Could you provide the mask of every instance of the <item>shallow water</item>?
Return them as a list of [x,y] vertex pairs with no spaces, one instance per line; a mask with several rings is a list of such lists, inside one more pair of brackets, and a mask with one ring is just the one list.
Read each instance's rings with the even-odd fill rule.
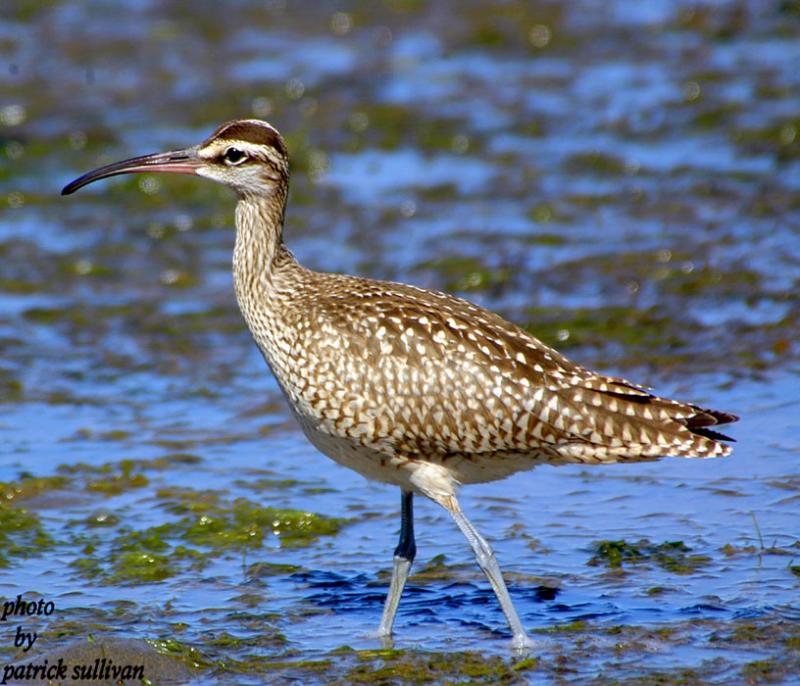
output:
[[[0,12],[0,464],[0,593],[52,599],[58,612],[35,623],[41,653],[93,635],[142,638],[198,667],[196,683],[658,683],[790,683],[800,675],[798,494],[800,490],[800,363],[800,122],[798,118],[800,12],[792,2],[535,2],[237,3],[235,11],[210,2],[49,3],[7,2]],[[265,117],[285,132],[294,164],[286,239],[301,261],[320,269],[358,273],[458,292],[513,319],[582,363],[656,386],[658,391],[740,414],[733,457],[714,461],[674,460],[599,468],[547,467],[463,491],[462,507],[495,548],[519,613],[540,644],[532,660],[511,658],[502,614],[456,528],[433,503],[417,503],[417,562],[398,614],[394,651],[374,640],[399,525],[399,494],[334,465],[306,444],[236,312],[229,275],[233,198],[225,190],[191,178],[122,177],[61,199],[60,186],[91,167],[131,155],[196,143],[226,118]],[[13,659],[13,625],[0,625],[0,655]]]

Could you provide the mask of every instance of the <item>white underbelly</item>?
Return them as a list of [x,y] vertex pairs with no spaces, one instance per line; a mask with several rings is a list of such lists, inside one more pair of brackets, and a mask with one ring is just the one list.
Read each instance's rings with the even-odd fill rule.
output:
[[409,489],[409,472],[404,466],[409,462],[403,459],[384,454],[371,448],[362,445],[350,438],[334,436],[320,428],[316,421],[299,413],[294,413],[309,441],[321,452],[339,464],[357,472],[367,478]]

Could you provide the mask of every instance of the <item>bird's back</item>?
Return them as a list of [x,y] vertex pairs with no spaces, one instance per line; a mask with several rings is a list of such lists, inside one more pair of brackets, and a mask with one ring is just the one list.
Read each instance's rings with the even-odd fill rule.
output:
[[462,482],[491,480],[540,462],[611,462],[648,459],[669,455],[709,457],[726,455],[731,449],[719,441],[726,439],[707,427],[733,420],[733,416],[658,397],[627,381],[590,372],[541,343],[523,329],[482,308],[454,296],[407,285],[297,269],[290,277],[299,282],[282,290],[286,296],[271,304],[276,324],[269,341],[255,336],[299,416],[332,438],[386,456],[451,464]]

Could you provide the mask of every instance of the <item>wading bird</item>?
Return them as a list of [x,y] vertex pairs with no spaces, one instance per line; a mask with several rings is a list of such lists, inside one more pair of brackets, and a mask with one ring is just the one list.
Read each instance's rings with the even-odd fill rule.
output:
[[463,513],[456,498],[457,486],[500,479],[538,464],[633,462],[667,456],[717,457],[729,454],[728,438],[710,428],[738,419],[732,415],[653,395],[640,385],[586,370],[494,313],[451,295],[408,285],[313,271],[299,264],[282,239],[289,176],[287,146],[276,129],[264,121],[249,119],[224,123],[197,147],[127,159],[92,171],[68,184],[61,193],[69,194],[94,181],[122,173],[163,172],[194,174],[226,185],[238,194],[233,270],[236,298],[248,327],[308,439],[324,454],[366,477],[401,487],[401,529],[378,635],[390,637],[398,605],[416,550],[413,526],[413,494],[425,495],[446,509],[469,542],[500,603],[513,636],[512,647],[522,650],[532,645],[512,603],[492,549]]

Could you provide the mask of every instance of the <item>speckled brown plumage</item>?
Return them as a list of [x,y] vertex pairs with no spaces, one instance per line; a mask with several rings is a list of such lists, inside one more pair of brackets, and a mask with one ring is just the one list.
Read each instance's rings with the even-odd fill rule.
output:
[[281,243],[284,194],[270,198],[244,196],[238,210],[234,269],[237,297],[249,327],[311,441],[326,453],[373,478],[407,487],[416,462],[444,464],[455,482],[470,483],[495,479],[539,463],[601,463],[650,459],[668,455],[711,457],[731,452],[708,427],[734,420],[731,415],[661,398],[630,382],[590,372],[546,346],[519,327],[463,299],[407,285],[311,271],[301,266]]
[[[540,462],[612,462],[675,455],[717,456],[729,453],[729,448],[702,431],[729,416],[654,396],[626,381],[599,375],[576,365],[500,317],[452,296],[403,285],[307,271],[287,257],[273,280],[289,284],[277,302],[266,291],[257,296],[262,303],[269,302],[274,324],[249,312],[257,307],[251,288],[239,298],[256,340],[305,426],[359,447],[389,458],[391,463],[421,460],[446,464],[456,481],[467,483],[498,478]],[[388,470],[372,477],[404,486],[405,477]]]
[[380,633],[388,636],[415,548],[411,523],[411,492],[424,493],[447,508],[470,542],[503,607],[518,648],[529,645],[489,547],[460,511],[456,498],[457,485],[498,479],[541,463],[607,463],[653,459],[663,456],[718,457],[731,451],[712,427],[736,420],[733,415],[655,396],[639,385],[586,370],[545,345],[519,327],[461,298],[408,285],[312,271],[301,266],[283,244],[282,233],[290,167],[285,145],[275,128],[254,119],[225,123],[197,148],[119,162],[83,176],[65,188],[65,194],[103,176],[144,170],[192,172],[226,184],[239,193],[233,266],[236,297],[248,326],[309,440],[325,454],[370,478],[400,486],[404,493],[401,538]]

